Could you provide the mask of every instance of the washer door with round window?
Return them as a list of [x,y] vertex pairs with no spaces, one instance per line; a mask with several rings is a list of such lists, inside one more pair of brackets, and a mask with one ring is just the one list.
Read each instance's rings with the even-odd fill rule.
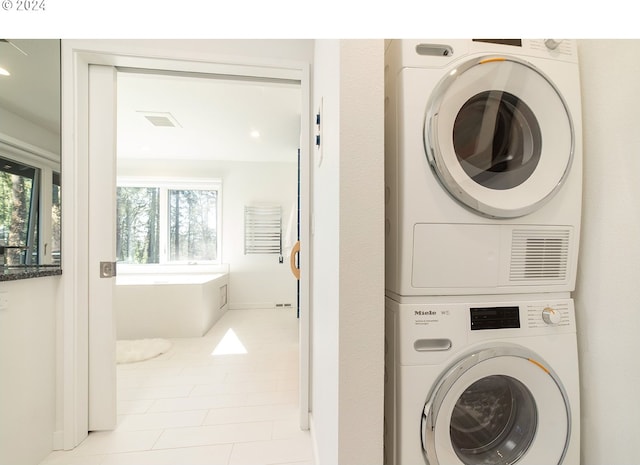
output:
[[421,425],[423,451],[429,465],[459,464],[472,465],[520,465],[561,464],[565,457],[571,433],[570,408],[566,393],[556,375],[540,358],[523,348],[510,346],[483,349],[473,353],[456,363],[437,383],[425,405]]
[[484,216],[500,218],[514,218],[533,212],[551,198],[562,185],[569,172],[574,152],[574,133],[572,120],[564,99],[551,80],[530,63],[513,57],[485,56],[462,64],[448,73],[435,88],[427,107],[424,129],[424,141],[428,160],[441,183],[450,194],[463,205]]

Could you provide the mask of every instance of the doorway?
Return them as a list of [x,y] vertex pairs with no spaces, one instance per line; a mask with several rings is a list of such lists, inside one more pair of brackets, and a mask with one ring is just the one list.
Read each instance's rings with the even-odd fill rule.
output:
[[[239,76],[250,74],[260,77],[298,79],[302,88],[300,125],[301,131],[301,149],[303,153],[301,171],[301,238],[303,244],[309,233],[308,195],[309,167],[305,161],[309,152],[309,71],[307,63],[299,63],[292,67],[290,62],[281,67],[275,59],[276,67],[251,67],[210,62],[134,57],[109,53],[85,52],[81,49],[66,49],[69,61],[74,63],[73,71],[78,91],[71,107],[66,109],[66,119],[71,129],[66,137],[67,143],[65,174],[77,188],[66,197],[66,219],[76,225],[65,238],[68,252],[66,262],[69,266],[64,289],[65,298],[70,304],[64,315],[64,329],[72,336],[63,348],[65,363],[63,372],[64,448],[70,448],[77,444],[86,436],[89,399],[83,395],[89,375],[84,361],[90,344],[86,335],[82,333],[83,326],[92,324],[83,303],[85,297],[91,308],[96,306],[84,284],[94,268],[93,263],[87,264],[88,235],[82,225],[90,215],[87,196],[92,190],[89,174],[92,168],[88,162],[89,142],[89,116],[86,110],[88,102],[89,67],[94,64],[115,67],[143,68],[168,71],[219,73],[221,66],[227,74],[232,70]],[[300,424],[303,429],[308,428],[308,364],[309,354],[308,261],[304,258],[308,252],[302,247],[300,261],[302,267],[300,327]]]
[[[272,334],[281,333],[259,316],[261,312],[289,327],[281,314],[286,314],[295,321],[297,310],[297,283],[289,269],[289,256],[297,239],[298,148],[300,139],[301,89],[298,80],[241,77],[199,73],[162,72],[129,68],[117,68],[117,185],[116,256],[118,264],[114,301],[118,346],[131,346],[131,340],[166,338],[174,343],[174,349],[146,364],[149,368],[167,366],[192,374],[179,389],[163,389],[177,384],[166,376],[133,376],[140,366],[118,366],[118,397],[134,398],[147,394],[155,379],[166,395],[183,396],[191,381],[198,383],[191,391],[207,406],[204,392],[224,393],[224,379],[235,379],[243,358],[257,360],[253,352],[258,344],[248,319],[253,319],[256,326],[269,327]],[[260,234],[253,249],[246,247],[247,208],[278,212],[269,215],[268,232]],[[273,392],[277,387],[266,373],[254,381],[227,390],[245,390],[255,396],[257,388]],[[223,304],[215,282],[200,282],[204,276],[216,276],[229,273],[224,279],[225,299]],[[120,398],[118,404],[125,414],[141,406]],[[230,353],[223,346],[232,340],[242,352]],[[202,373],[212,372],[216,375],[197,377],[194,364],[203,364]],[[201,292],[208,297],[194,302],[192,294]],[[212,325],[230,326],[222,334]],[[258,363],[264,373],[272,362]],[[248,220],[264,223],[264,214]],[[182,404],[193,406],[193,399],[182,399]],[[224,360],[229,373],[221,369],[220,360]],[[197,284],[183,279],[195,276]],[[198,307],[199,313],[181,306]],[[190,350],[203,356],[188,356]],[[229,312],[242,312],[238,315],[225,315]],[[168,407],[179,407],[180,400]],[[272,225],[278,222],[279,233]],[[266,248],[267,240],[274,245]]]

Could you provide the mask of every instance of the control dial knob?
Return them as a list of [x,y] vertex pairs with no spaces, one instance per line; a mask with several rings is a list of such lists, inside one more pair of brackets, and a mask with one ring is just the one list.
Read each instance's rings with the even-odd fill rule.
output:
[[561,315],[559,311],[554,309],[550,307],[545,307],[542,312],[542,318],[544,322],[548,325],[552,325],[553,326],[559,324],[561,319]]
[[545,39],[544,42],[545,46],[550,50],[554,50],[559,46],[562,41],[561,39]]

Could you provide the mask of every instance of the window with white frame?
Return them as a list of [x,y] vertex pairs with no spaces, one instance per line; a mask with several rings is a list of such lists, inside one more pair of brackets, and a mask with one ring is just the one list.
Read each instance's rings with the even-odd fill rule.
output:
[[220,180],[195,181],[183,180],[177,181],[119,178],[117,190],[117,258],[120,263],[129,264],[206,264],[220,263],[220,219],[221,184]]

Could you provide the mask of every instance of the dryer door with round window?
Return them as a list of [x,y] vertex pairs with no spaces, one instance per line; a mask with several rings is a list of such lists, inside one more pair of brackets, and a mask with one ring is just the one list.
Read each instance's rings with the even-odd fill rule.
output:
[[528,350],[516,347],[498,347],[485,349],[471,354],[451,367],[438,382],[425,405],[422,418],[422,441],[425,454],[430,465],[458,464],[473,465],[502,465],[513,464],[524,465],[559,464],[563,461],[569,442],[571,430],[568,398],[557,377],[548,366]]
[[516,58],[487,56],[464,63],[452,70],[436,87],[427,107],[424,130],[424,140],[427,157],[435,173],[446,190],[463,205],[484,216],[502,218],[519,217],[535,211],[555,194],[562,185],[569,172],[574,153],[574,133],[572,121],[565,101],[554,83],[532,64]]

